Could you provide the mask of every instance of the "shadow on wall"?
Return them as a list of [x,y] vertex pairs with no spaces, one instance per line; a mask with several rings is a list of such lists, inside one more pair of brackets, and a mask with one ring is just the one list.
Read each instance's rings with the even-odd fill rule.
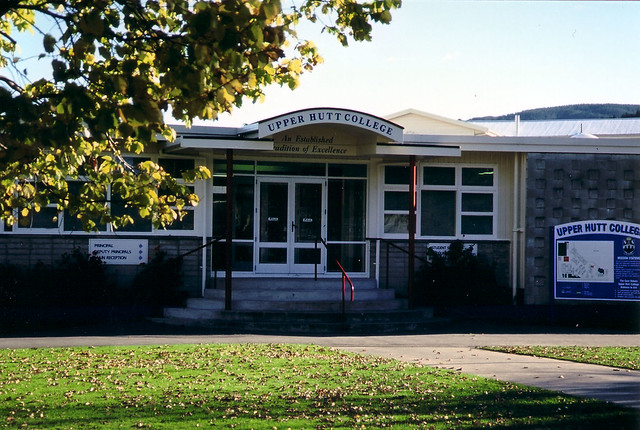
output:
[[61,324],[65,325],[90,322],[101,322],[126,319],[138,319],[159,314],[163,306],[182,305],[186,295],[181,289],[183,277],[181,259],[167,258],[166,253],[159,251],[149,263],[143,265],[130,283],[119,285],[106,266],[99,258],[75,250],[70,254],[64,254],[56,264],[48,265],[40,263],[28,268],[0,262],[0,310],[0,331],[11,329]]
[[511,292],[508,287],[498,282],[495,263],[491,263],[479,256],[474,255],[472,249],[464,246],[463,242],[458,240],[451,243],[449,250],[439,254],[432,248],[427,249],[427,262],[423,264],[416,278],[415,288],[418,304],[426,306],[477,305],[507,305],[512,303]]

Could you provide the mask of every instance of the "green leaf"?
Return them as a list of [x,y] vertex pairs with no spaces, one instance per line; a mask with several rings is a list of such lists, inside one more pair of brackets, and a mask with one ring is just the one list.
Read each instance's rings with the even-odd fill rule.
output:
[[43,39],[43,44],[44,48],[47,53],[51,53],[54,52],[56,41],[56,39],[52,36],[50,34],[46,34]]

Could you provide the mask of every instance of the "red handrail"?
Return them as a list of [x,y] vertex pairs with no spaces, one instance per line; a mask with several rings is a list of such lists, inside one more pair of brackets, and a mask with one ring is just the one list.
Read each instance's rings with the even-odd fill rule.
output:
[[336,260],[336,263],[340,269],[342,273],[342,311],[344,315],[345,309],[345,280],[349,282],[351,289],[351,302],[355,301],[354,300],[354,287],[353,283],[342,266],[338,260]]
[[[355,290],[354,285],[352,281],[342,266],[340,262],[336,259],[335,261],[339,268],[342,273],[342,314],[346,313],[345,312],[345,298],[346,282],[348,282],[350,286],[351,292],[351,302],[355,301],[354,300]],[[315,242],[317,250],[317,244],[319,240],[328,250],[328,245],[324,239],[320,237]],[[317,265],[316,263],[315,278],[317,281]]]

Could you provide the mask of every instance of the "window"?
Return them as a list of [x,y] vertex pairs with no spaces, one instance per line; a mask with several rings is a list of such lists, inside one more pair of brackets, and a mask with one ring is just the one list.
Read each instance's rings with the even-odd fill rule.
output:
[[[234,271],[253,271],[254,206],[254,176],[235,175],[233,179],[232,191],[233,207],[233,224],[232,265]],[[213,236],[220,238],[225,237],[226,229],[226,178],[219,175],[219,172],[215,172],[213,182]],[[215,248],[219,254],[214,255],[212,264],[217,269],[224,268],[226,248],[224,242],[219,242]]]
[[384,166],[384,187],[383,202],[384,213],[383,217],[384,221],[384,234],[408,234],[409,210],[409,180],[410,174],[408,166]]
[[[493,236],[495,232],[496,191],[495,168],[491,167],[432,165],[422,165],[419,174],[416,196],[418,200],[418,211],[417,215],[418,233],[421,237],[460,238],[466,236]],[[383,234],[388,235],[408,235],[409,211],[409,166],[384,166],[383,197]]]
[[37,212],[33,209],[25,216],[20,212],[18,216],[18,228],[35,229],[58,229],[58,212],[56,206],[48,206],[43,208],[42,208]]
[[[165,229],[155,229],[152,225],[151,218],[142,218],[136,208],[126,206],[126,202],[116,193],[112,193],[111,187],[100,189],[87,182],[85,178],[68,181],[69,198],[87,197],[93,201],[95,206],[108,205],[112,214],[119,215],[130,215],[134,220],[134,224],[129,224],[116,230],[109,224],[101,223],[97,216],[94,220],[98,231],[109,233],[124,233],[128,232],[145,233],[151,233],[163,235],[182,234],[196,234],[201,224],[202,211],[194,207],[184,207],[185,215],[181,220],[177,220]],[[18,223],[12,227],[4,226],[4,232],[36,233],[34,234],[50,233],[53,229],[63,232],[77,234],[85,233],[82,228],[82,222],[67,209],[59,213],[54,204],[41,208],[39,212],[32,211],[25,216],[20,212],[16,212]],[[155,156],[143,157],[123,157],[123,162],[135,169],[138,164],[145,161],[155,161],[182,184],[182,172],[192,169],[202,162],[191,158],[179,158],[163,157],[159,158]],[[194,184],[188,186],[191,192],[203,196],[204,181],[199,181]],[[159,195],[166,194],[167,190],[158,190]]]
[[[85,196],[92,199],[96,207],[106,205],[106,190],[98,187],[91,187],[91,184],[84,181],[68,181],[69,199],[79,198],[81,196]],[[64,231],[70,232],[73,231],[83,231],[81,219],[80,221],[76,215],[70,213],[69,209],[65,209],[63,215],[63,225]],[[100,231],[106,231],[108,226],[104,223],[101,223],[99,218],[97,217],[92,220],[96,223],[96,228]]]
[[491,167],[441,166],[423,166],[420,196],[420,235],[436,237],[487,236],[492,236],[494,232],[496,190],[495,185],[495,169]]

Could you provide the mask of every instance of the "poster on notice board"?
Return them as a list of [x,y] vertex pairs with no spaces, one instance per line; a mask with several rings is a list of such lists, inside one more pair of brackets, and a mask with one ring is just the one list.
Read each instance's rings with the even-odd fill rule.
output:
[[553,243],[553,275],[555,299],[587,300],[640,301],[640,225],[626,222],[607,220],[589,220],[569,223],[554,226],[552,235]]

